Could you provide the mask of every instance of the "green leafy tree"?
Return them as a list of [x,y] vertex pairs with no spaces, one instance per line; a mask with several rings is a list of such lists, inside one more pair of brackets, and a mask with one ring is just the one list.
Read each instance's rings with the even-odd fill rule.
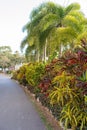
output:
[[12,53],[12,51],[10,47],[8,46],[0,46],[0,68],[4,69],[13,67],[14,68],[16,64],[18,64],[26,62],[25,57],[23,55],[19,54],[20,53],[16,51],[15,53]]
[[10,57],[12,52],[10,47],[8,46],[0,46],[0,66],[3,70],[3,68],[8,68],[10,65]]
[[51,2],[47,2],[49,3],[44,3],[31,12],[30,21],[25,25],[24,30],[28,31],[27,32],[27,35],[25,39],[22,41],[21,46],[22,50],[24,48],[27,43],[26,55],[27,54],[32,54],[32,51],[35,51],[35,54],[39,62],[39,58],[41,55],[41,59],[42,59],[46,60],[46,56],[48,52],[48,58],[51,53],[54,53],[54,50],[59,50],[60,55],[61,54],[62,48],[68,44],[74,45],[76,43],[74,42],[77,37],[82,31],[84,27],[84,23],[85,19],[83,14],[80,11],[80,5],[76,3],[70,4],[69,6],[65,7],[63,7],[59,5],[55,4]]

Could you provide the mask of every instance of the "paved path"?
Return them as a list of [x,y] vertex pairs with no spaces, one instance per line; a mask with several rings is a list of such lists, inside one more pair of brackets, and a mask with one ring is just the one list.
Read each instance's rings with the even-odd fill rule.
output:
[[35,109],[35,108],[29,100],[25,94],[21,87],[20,88],[16,82],[11,80],[10,78],[3,75],[0,75],[0,130],[46,130],[46,129],[36,110]]

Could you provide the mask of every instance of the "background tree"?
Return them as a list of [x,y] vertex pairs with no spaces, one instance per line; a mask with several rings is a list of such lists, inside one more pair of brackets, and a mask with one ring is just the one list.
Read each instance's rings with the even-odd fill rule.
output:
[[8,68],[8,69],[12,67],[13,69],[17,63],[18,64],[26,62],[25,59],[26,58],[17,51],[14,53],[12,53],[12,51],[10,47],[8,46],[0,46],[0,68],[4,69]]
[[0,67],[3,68],[8,68],[10,65],[10,57],[12,52],[10,47],[8,46],[1,46],[0,49]]

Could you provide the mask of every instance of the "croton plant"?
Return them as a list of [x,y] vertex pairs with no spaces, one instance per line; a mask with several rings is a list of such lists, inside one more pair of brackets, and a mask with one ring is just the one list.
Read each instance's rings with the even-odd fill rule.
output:
[[78,127],[80,130],[87,129],[87,51],[86,42],[84,45],[82,42],[82,48],[77,49],[73,52],[70,50],[69,50],[60,58],[56,61],[56,65],[60,68],[57,69],[58,71],[55,75],[52,80],[52,88],[49,95],[51,104],[58,104],[62,107],[61,114],[61,122],[63,122],[66,130],[68,126],[69,127],[72,127],[72,130],[76,130]]
[[65,127],[65,129],[70,128],[72,128],[72,130],[87,130],[87,44],[82,39],[82,47],[80,48],[78,48],[73,51],[69,50],[65,52],[62,56],[56,59],[53,59],[52,62],[49,63],[45,65],[46,64],[40,63],[33,63],[35,64],[29,63],[31,64],[26,65],[26,67],[21,67],[18,71],[14,73],[14,78],[22,82],[23,83],[25,80],[28,85],[28,89],[32,92],[35,93],[37,99],[38,96],[42,104],[50,109],[55,117],[62,122]]

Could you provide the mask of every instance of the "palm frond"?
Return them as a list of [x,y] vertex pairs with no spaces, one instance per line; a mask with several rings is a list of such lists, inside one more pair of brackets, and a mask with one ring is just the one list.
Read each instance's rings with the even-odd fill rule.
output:
[[69,5],[69,6],[65,8],[65,15],[69,14],[71,11],[80,10],[80,5],[77,3],[73,3]]
[[45,17],[44,16],[40,22],[40,25],[41,31],[45,31],[48,27],[49,28],[53,23],[55,26],[58,20],[56,15],[51,13],[47,14]]
[[33,50],[35,50],[35,45],[31,45],[33,46],[28,46],[26,49],[25,54],[26,58],[30,55]]
[[64,7],[63,7],[59,5],[56,10],[57,17],[58,16],[61,20],[64,16]]
[[66,44],[68,42],[72,43],[70,42],[75,39],[77,37],[77,33],[70,27],[62,27],[64,28],[59,28],[57,29],[58,37],[58,41],[64,43],[62,44]]
[[22,41],[20,46],[21,50],[22,52],[23,50],[28,43],[27,38],[26,36],[23,41]]
[[43,47],[43,43],[47,42],[46,41],[46,37],[47,38],[54,27],[52,26],[51,26],[42,32],[41,33],[39,38],[40,42],[40,47]]
[[36,14],[40,14],[40,13],[43,9],[45,7],[46,3],[42,3],[41,5],[36,8],[34,8],[30,15],[30,16],[31,21],[33,19],[38,15]]
[[76,19],[76,17],[69,15],[67,15],[64,20],[65,24],[65,26],[68,26],[73,27],[74,30],[78,32],[76,33],[80,33],[82,29],[82,26],[79,24],[81,24],[79,20]]

